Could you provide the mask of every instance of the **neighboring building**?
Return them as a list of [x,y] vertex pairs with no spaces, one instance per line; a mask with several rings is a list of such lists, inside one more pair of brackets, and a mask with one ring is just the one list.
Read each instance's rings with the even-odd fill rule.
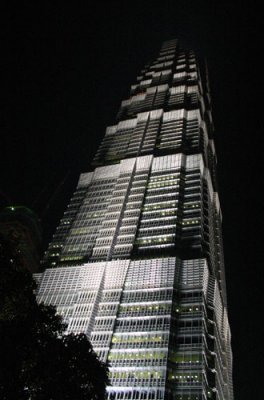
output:
[[20,259],[22,262],[24,267],[32,272],[38,272],[40,265],[40,254],[42,242],[42,232],[40,222],[36,214],[28,208],[23,206],[9,206],[4,208],[0,212],[0,232],[5,238],[13,243],[20,255]]
[[68,332],[85,332],[90,338],[96,352],[111,364],[111,385],[108,389],[109,399],[173,399],[181,400],[206,399],[233,400],[231,336],[228,323],[221,225],[221,214],[216,181],[216,163],[209,91],[206,68],[198,65],[195,53],[181,49],[175,39],[164,43],[156,60],[143,69],[132,86],[129,98],[122,102],[116,124],[107,128],[105,136],[93,161],[95,168],[92,172],[81,174],[77,188],[42,261],[48,267],[43,274],[36,275],[39,281],[38,300],[55,306],[68,323]]

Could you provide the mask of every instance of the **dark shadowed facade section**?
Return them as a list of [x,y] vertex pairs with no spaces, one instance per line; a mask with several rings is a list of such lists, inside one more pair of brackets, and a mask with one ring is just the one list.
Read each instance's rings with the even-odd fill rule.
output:
[[39,271],[40,256],[42,240],[42,231],[40,221],[37,215],[33,211],[26,207],[22,206],[10,206],[2,209],[0,213],[0,232],[4,238],[12,243],[19,255],[21,263],[22,263],[24,268],[28,269],[32,272],[36,272]]

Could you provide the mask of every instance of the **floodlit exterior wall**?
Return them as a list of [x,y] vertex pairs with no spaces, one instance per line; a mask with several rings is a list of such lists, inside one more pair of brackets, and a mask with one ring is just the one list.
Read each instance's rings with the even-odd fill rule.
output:
[[43,274],[36,275],[38,282],[38,301],[55,305],[68,324],[67,332],[86,332],[102,360],[110,362],[111,385],[108,389],[109,399],[162,399],[189,400],[200,399],[233,400],[231,336],[228,322],[221,228],[221,211],[217,189],[215,149],[213,139],[213,128],[206,68],[199,68],[194,52],[182,50],[175,39],[164,43],[157,59],[142,70],[130,92],[130,97],[122,102],[115,125],[107,127],[105,136],[93,160],[94,171],[81,174],[76,190],[46,252],[43,263],[48,267]]

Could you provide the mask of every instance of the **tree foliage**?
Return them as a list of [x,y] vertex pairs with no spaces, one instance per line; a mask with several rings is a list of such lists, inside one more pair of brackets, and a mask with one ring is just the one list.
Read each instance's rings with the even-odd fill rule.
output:
[[63,323],[61,317],[57,315],[54,307],[38,304],[34,293],[36,285],[30,273],[21,266],[18,253],[14,244],[0,238],[0,358],[1,362],[0,375],[0,399],[5,400],[46,400],[89,399],[100,400],[105,398],[105,389],[108,382],[108,366],[100,361],[94,351],[90,342],[84,334],[74,335],[67,335],[63,334],[66,327]]

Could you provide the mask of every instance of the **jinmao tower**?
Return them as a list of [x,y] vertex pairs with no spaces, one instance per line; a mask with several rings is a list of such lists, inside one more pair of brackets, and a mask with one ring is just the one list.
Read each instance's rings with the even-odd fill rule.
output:
[[111,384],[108,388],[109,400],[122,399],[233,400],[231,339],[228,321],[220,207],[216,171],[217,162],[213,137],[214,129],[211,114],[211,104],[206,63],[199,62],[193,51],[183,49],[176,39],[164,42],[157,58],[142,69],[125,100],[121,104],[114,124],[108,127],[88,173],[81,174],[75,191],[42,261],[46,271],[35,275],[38,282],[37,301],[55,305],[68,324],[67,331],[87,334],[100,358],[110,363]]

